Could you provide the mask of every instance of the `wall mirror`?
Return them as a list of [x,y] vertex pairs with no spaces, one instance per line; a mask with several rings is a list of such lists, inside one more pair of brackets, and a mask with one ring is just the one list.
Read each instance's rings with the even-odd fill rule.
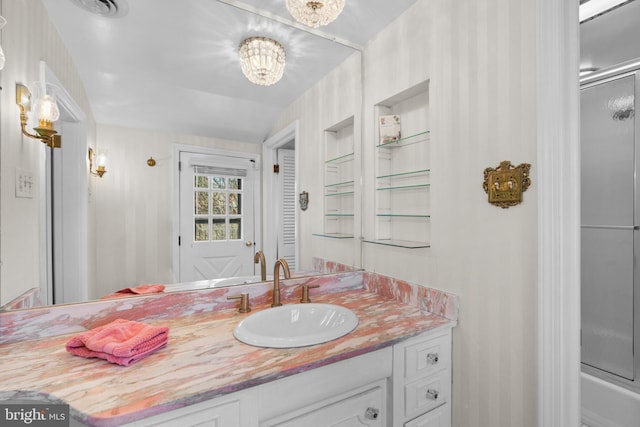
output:
[[[42,8],[2,1],[2,12],[10,24],[3,30],[2,47],[28,62],[35,59],[23,52],[28,37],[39,37],[52,29],[39,29],[33,36],[18,27],[33,19],[24,13],[43,12],[39,19],[56,30],[74,61],[95,121],[83,119],[83,110],[72,97],[62,104],[63,150],[47,152],[45,160],[36,159],[35,166],[42,175],[61,173],[63,182],[75,182],[75,192],[66,191],[71,198],[39,211],[45,225],[53,217],[63,222],[67,250],[60,253],[61,238],[48,245],[40,232],[34,245],[42,258],[48,252],[53,261],[68,258],[61,268],[30,265],[35,275],[66,284],[58,291],[57,304],[97,298],[121,288],[148,283],[169,284],[182,281],[175,276],[176,240],[172,189],[175,185],[174,164],[180,156],[178,147],[201,147],[196,154],[241,152],[240,160],[250,162],[259,174],[254,209],[263,222],[251,240],[255,251],[262,248],[267,258],[267,273],[272,273],[274,253],[267,245],[265,212],[277,208],[265,194],[264,171],[272,166],[263,163],[265,142],[283,130],[291,121],[283,124],[282,111],[335,67],[362,48],[367,41],[410,6],[416,0],[349,2],[336,22],[316,30],[293,20],[283,1],[235,0],[167,2],[150,0],[95,2],[96,14],[78,7],[78,1],[41,0]],[[249,82],[240,69],[237,49],[242,39],[261,35],[279,41],[286,49],[286,69],[280,82],[268,87]],[[101,179],[87,174],[87,146],[104,149],[108,152],[107,172]],[[44,62],[36,79],[60,85],[63,89],[78,84],[54,73]],[[2,304],[10,300],[5,291],[20,274],[7,268],[2,279]],[[313,271],[309,261],[315,254],[306,250],[295,269],[300,275]],[[26,79],[20,69],[12,71],[16,81]],[[75,162],[76,168],[60,168],[60,162]],[[83,206],[80,212],[68,212],[73,203]],[[77,283],[89,283],[89,288],[76,292]],[[151,156],[157,163],[151,168],[146,162]],[[294,151],[307,141],[294,141]],[[41,177],[42,187],[53,184]],[[361,241],[354,237],[351,244],[359,246]],[[16,106],[5,101],[4,110]]]

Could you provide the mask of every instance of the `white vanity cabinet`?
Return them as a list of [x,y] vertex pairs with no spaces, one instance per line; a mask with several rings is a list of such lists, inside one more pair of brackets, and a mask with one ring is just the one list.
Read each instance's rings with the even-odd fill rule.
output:
[[273,427],[349,427],[353,426],[390,427],[450,427],[450,391],[451,377],[450,370],[451,333],[449,329],[431,333],[426,333],[396,345],[266,383],[208,401],[192,405],[132,423],[130,426],[160,426]]

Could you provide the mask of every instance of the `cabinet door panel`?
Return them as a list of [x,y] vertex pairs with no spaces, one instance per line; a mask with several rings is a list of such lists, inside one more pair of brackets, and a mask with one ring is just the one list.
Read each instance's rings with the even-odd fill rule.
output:
[[205,402],[176,410],[169,413],[159,415],[127,425],[131,427],[153,426],[156,427],[172,427],[179,425],[182,427],[240,427],[240,400],[218,404]]

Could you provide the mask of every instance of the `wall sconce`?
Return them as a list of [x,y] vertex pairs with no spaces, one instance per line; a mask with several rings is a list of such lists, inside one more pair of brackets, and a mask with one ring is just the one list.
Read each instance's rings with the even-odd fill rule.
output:
[[53,123],[59,119],[60,113],[56,102],[54,86],[50,85],[39,83],[36,83],[36,100],[33,102],[35,118],[38,122],[38,126],[32,129],[37,133],[33,134],[26,130],[28,120],[27,113],[31,111],[31,93],[27,87],[19,83],[16,83],[16,103],[20,109],[20,120],[22,133],[28,137],[40,140],[49,147],[54,148],[61,148],[61,138],[53,127]]
[[[90,147],[88,152],[89,162],[89,171],[91,175],[101,177],[106,173],[106,154],[103,150],[97,153]],[[93,166],[94,160],[96,163],[96,171],[93,170]]]
[[[5,56],[1,44],[0,47],[0,70],[2,70],[4,68],[5,64]],[[1,16],[0,17],[0,30],[5,26],[7,22],[5,18]]]

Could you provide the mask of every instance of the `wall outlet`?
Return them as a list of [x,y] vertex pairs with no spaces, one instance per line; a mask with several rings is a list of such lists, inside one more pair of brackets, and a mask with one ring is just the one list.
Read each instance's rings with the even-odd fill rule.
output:
[[34,192],[34,184],[33,173],[24,169],[16,168],[16,184],[15,193],[17,198],[33,198]]

